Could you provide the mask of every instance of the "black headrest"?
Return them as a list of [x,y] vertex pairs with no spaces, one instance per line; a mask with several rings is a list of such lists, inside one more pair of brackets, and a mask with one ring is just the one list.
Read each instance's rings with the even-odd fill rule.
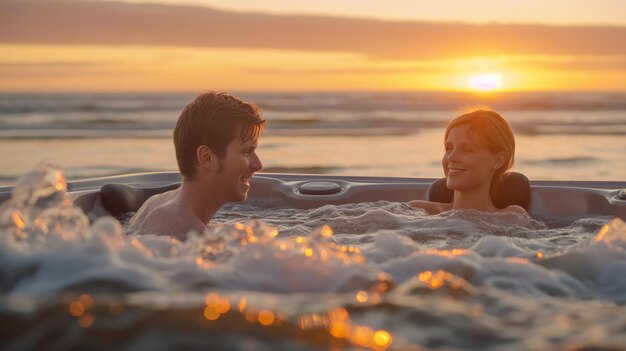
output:
[[178,188],[181,184],[177,183],[157,188],[139,188],[124,184],[111,183],[103,185],[100,190],[103,207],[114,216],[129,212],[136,212],[147,199],[154,195]]
[[[503,181],[499,191],[495,195],[492,201],[497,208],[502,209],[512,205],[517,205],[522,207],[527,210],[530,198],[530,180],[524,175],[517,172],[506,172],[503,177]],[[428,200],[432,202],[449,203],[453,202],[454,192],[446,187],[446,178],[441,178],[434,182],[430,187],[428,193]]]

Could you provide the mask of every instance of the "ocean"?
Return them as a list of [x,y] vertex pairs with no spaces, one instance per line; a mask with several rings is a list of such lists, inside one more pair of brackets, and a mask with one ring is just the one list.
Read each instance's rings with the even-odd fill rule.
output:
[[[446,123],[464,110],[479,105],[486,105],[501,113],[513,127],[517,140],[515,169],[533,179],[596,180],[625,180],[626,173],[626,93],[495,93],[487,94],[432,92],[376,92],[336,93],[240,93],[236,95],[259,106],[269,123],[259,146],[259,153],[266,172],[354,175],[442,177],[440,162],[443,151],[443,133]],[[195,93],[40,94],[1,93],[0,98],[0,185],[9,185],[41,161],[51,161],[61,166],[70,180],[107,175],[177,169],[171,133],[182,108],[195,97]]]
[[[511,213],[488,214],[470,210],[446,212],[433,217],[404,203],[383,201],[327,206],[303,210],[258,198],[222,207],[204,233],[191,234],[184,242],[166,235],[126,235],[124,227],[132,212],[117,218],[103,216],[102,207],[88,214],[73,206],[64,186],[63,171],[70,180],[114,174],[177,169],[170,135],[180,110],[195,94],[4,94],[0,95],[0,176],[3,184],[15,184],[17,178],[27,173],[12,199],[0,205],[0,349],[8,350],[402,350],[626,350],[626,224],[619,218],[592,216],[549,221]],[[441,177],[442,133],[447,122],[465,108],[479,104],[488,105],[502,113],[512,125],[517,138],[516,170],[533,179],[626,180],[626,93],[513,93],[490,95],[459,93],[244,93],[238,95],[259,105],[269,123],[258,148],[266,171],[354,175]],[[34,168],[40,160],[55,162],[59,167]]]

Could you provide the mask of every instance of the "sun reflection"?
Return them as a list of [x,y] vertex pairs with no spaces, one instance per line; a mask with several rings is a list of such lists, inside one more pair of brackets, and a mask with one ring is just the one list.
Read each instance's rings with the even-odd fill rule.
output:
[[[241,244],[240,249],[246,250],[245,254],[258,259],[297,260],[300,264],[315,265],[321,262],[331,260],[348,265],[365,263],[365,258],[358,247],[347,245],[339,245],[334,242],[332,228],[326,225],[307,236],[302,235],[278,237],[278,231],[270,227],[254,224],[248,225],[239,224],[226,228],[225,235],[211,241],[201,255],[191,258],[199,265],[211,263],[220,257],[229,246]],[[328,336],[348,342],[361,349],[383,350],[390,346],[393,338],[389,331],[375,329],[371,326],[357,324],[351,321],[349,311],[342,307],[338,307],[325,312],[309,313],[287,316],[283,312],[266,305],[257,305],[257,301],[250,296],[226,297],[215,292],[207,292],[204,298],[205,305],[201,311],[204,320],[217,321],[226,313],[233,313],[246,322],[261,327],[274,328],[279,325],[286,324],[298,327],[301,331],[326,332]],[[356,291],[353,296],[357,303],[380,304],[382,294],[390,289],[390,278],[387,274],[379,273],[369,289]],[[455,255],[462,254],[463,250],[453,250],[449,252],[438,252],[443,255]]]
[[463,278],[442,270],[438,270],[434,272],[430,271],[426,271],[422,272],[418,275],[418,279],[427,285],[430,289],[435,290],[441,287],[446,284],[453,289],[459,289],[466,284],[466,280]]
[[602,226],[602,227],[599,231],[595,239],[596,242],[598,242],[602,241],[604,237],[607,233],[609,229],[609,225],[607,224],[606,224]]
[[206,306],[204,310],[204,315],[206,319],[212,321],[216,320],[220,317],[220,313],[219,312],[215,306]]
[[69,304],[68,309],[70,314],[75,317],[79,317],[83,314],[85,310],[84,306],[81,302],[77,301],[74,301]]
[[367,292],[362,290],[356,294],[356,300],[361,303],[364,303],[368,301],[368,297],[369,297]]
[[25,223],[19,211],[17,210],[13,210],[11,216],[14,223],[16,227],[17,227],[20,229],[24,229],[25,225]]
[[61,191],[66,189],[67,185],[67,183],[62,171],[61,170],[57,170],[54,174],[55,179],[54,180],[54,186],[57,191]]
[[325,238],[329,238],[329,237],[333,236],[333,231],[328,225],[324,225],[322,229],[320,231],[320,235]]
[[[376,330],[369,326],[356,324],[351,321],[349,311],[342,307],[337,307],[324,313],[316,313],[304,314],[290,318],[286,318],[282,312],[266,308],[258,310],[251,307],[247,297],[244,296],[239,299],[239,311],[247,322],[253,324],[257,324],[263,327],[275,327],[281,325],[286,321],[290,320],[302,330],[322,330],[328,333],[332,337],[345,340],[360,348],[379,350],[385,350],[392,344],[393,338],[392,334],[385,330]],[[217,305],[220,300],[228,300],[215,293],[208,293],[205,298],[205,302],[209,304],[205,310],[205,318],[212,320],[217,320],[220,315],[219,310],[209,308],[210,306]],[[365,296],[368,292],[360,290],[361,296]]]
[[374,341],[377,347],[385,347],[392,343],[392,337],[390,333],[386,331],[382,330],[379,330],[375,332],[374,337]]
[[259,323],[264,326],[268,326],[272,324],[275,320],[275,317],[273,312],[269,310],[263,310],[259,313],[258,317]]
[[507,258],[507,261],[511,263],[518,264],[528,264],[529,262],[529,260],[525,258],[519,257],[511,257]]
[[78,301],[82,303],[85,307],[86,309],[90,309],[95,305],[95,301],[94,300],[91,296],[87,294],[82,294],[78,299]]
[[352,329],[354,329],[350,337],[352,343],[361,346],[367,346],[373,338],[374,333],[370,327],[364,326],[359,326]]
[[251,323],[257,323],[258,321],[258,315],[255,313],[251,311],[249,311],[244,314],[246,320]]
[[246,297],[242,297],[238,305],[239,309],[239,311],[243,313],[247,304],[247,300]]
[[80,317],[78,322],[79,324],[82,328],[86,328],[90,327],[93,323],[94,321],[94,317],[90,314],[86,314]]
[[429,255],[433,255],[451,258],[456,256],[460,256],[466,254],[466,251],[462,249],[443,250],[433,249],[428,249],[424,251],[424,253]]

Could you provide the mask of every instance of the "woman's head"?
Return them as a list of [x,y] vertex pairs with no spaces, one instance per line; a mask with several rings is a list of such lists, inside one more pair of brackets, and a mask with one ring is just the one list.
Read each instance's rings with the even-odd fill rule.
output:
[[505,172],[511,168],[514,162],[515,140],[511,128],[504,118],[494,111],[486,109],[478,109],[461,115],[450,122],[447,127],[444,138],[446,149],[442,162],[447,181],[448,187],[455,190],[465,190],[489,182],[490,195],[497,189]]

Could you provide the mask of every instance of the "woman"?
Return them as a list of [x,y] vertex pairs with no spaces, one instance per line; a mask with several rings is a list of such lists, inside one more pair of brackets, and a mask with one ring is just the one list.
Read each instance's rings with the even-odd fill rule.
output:
[[506,171],[512,167],[514,161],[515,141],[511,128],[501,115],[494,111],[483,109],[479,109],[462,115],[451,121],[447,127],[444,138],[445,152],[442,161],[447,187],[454,191],[454,199],[452,203],[439,203],[417,200],[409,202],[412,206],[425,209],[430,215],[456,209],[472,209],[488,212],[499,212],[504,211],[520,213],[527,213],[522,207],[514,205],[501,209],[496,208],[492,200],[493,194],[498,191],[499,186]]

